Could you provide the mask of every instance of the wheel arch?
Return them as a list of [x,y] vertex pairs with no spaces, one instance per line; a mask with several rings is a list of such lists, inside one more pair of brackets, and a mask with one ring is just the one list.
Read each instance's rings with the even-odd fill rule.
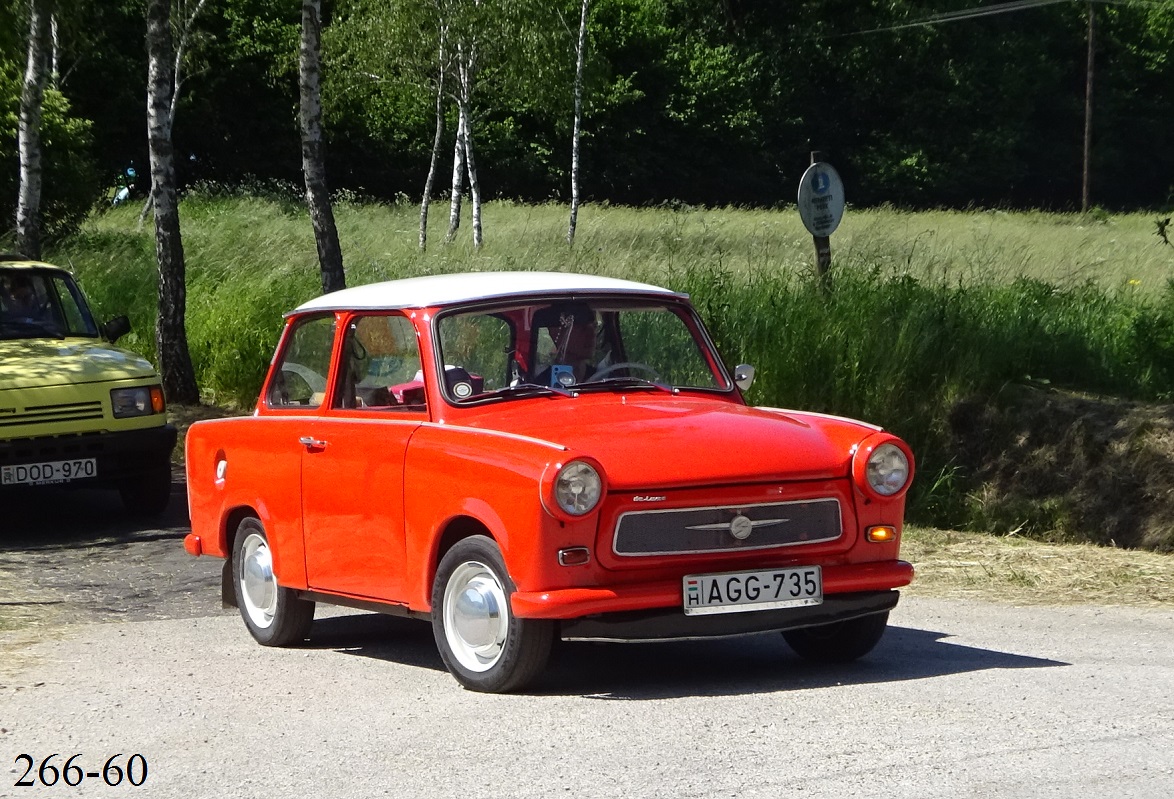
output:
[[233,583],[233,554],[236,538],[241,521],[250,516],[260,519],[260,515],[253,507],[246,505],[232,507],[224,517],[223,525],[220,533],[222,548],[226,555],[221,574],[221,598],[223,607],[237,607],[237,603]]
[[501,548],[501,542],[485,522],[473,516],[461,514],[453,517],[446,521],[436,538],[434,547],[429,560],[426,583],[427,603],[432,604],[432,586],[441,560],[459,541],[478,535],[488,538]]
[[239,525],[244,518],[251,516],[260,519],[264,527],[264,521],[257,509],[249,505],[239,505],[230,509],[225,515],[220,534],[223,550],[226,554],[230,561]]

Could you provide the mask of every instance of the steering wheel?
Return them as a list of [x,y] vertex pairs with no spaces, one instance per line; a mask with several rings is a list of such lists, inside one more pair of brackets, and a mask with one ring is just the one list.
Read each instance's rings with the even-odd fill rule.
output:
[[282,364],[281,371],[295,375],[299,377],[303,380],[313,393],[324,392],[326,384],[326,378],[310,368],[298,363],[288,361]]
[[646,364],[638,362],[619,362],[605,367],[592,374],[587,382],[604,378],[614,372],[624,369],[632,369],[645,372],[652,376],[652,382],[659,382],[660,376],[658,372],[652,367]]

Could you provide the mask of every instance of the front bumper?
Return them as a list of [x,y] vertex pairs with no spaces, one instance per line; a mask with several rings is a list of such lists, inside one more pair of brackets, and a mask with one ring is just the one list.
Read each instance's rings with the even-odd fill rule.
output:
[[714,615],[686,616],[678,609],[604,614],[561,622],[560,636],[565,639],[627,641],[675,640],[740,635],[771,631],[780,631],[834,623],[889,611],[898,604],[899,592],[895,590],[829,595],[817,606]]
[[[515,592],[511,598],[511,609],[518,618],[551,619],[572,619],[604,613],[674,609],[683,616],[682,581],[677,580],[593,588],[572,588],[530,592]],[[913,577],[913,566],[905,561],[894,560],[871,563],[822,567],[824,603],[836,595],[884,591],[909,585]],[[731,615],[755,615],[766,610],[744,614],[726,614]]]
[[125,431],[39,437],[0,441],[0,467],[30,465],[55,461],[96,458],[97,477],[74,480],[61,485],[95,486],[108,484],[149,472],[168,462],[177,440],[177,432],[174,426],[167,424],[155,427]]

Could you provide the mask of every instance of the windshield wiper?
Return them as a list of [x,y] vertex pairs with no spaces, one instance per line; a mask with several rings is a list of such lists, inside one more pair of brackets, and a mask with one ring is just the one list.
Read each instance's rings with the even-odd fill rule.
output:
[[518,383],[495,390],[488,396],[505,397],[518,397],[548,395],[552,394],[567,397],[574,397],[573,393],[560,386],[551,386],[527,382]]
[[616,376],[603,378],[596,380],[588,380],[575,385],[576,389],[586,389],[594,387],[606,388],[611,387],[648,387],[655,388],[667,393],[673,394],[677,393],[677,389],[670,385],[634,376]]

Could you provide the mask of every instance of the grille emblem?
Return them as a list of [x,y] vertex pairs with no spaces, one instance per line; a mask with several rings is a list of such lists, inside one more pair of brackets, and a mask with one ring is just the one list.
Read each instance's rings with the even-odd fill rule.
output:
[[738,540],[744,540],[749,537],[753,529],[753,522],[746,516],[739,514],[732,519],[730,523],[730,532],[733,537]]
[[755,528],[773,526],[790,521],[790,519],[774,519],[752,520],[743,514],[738,514],[728,523],[717,523],[685,526],[689,530],[726,530],[737,540],[742,541],[747,539]]

